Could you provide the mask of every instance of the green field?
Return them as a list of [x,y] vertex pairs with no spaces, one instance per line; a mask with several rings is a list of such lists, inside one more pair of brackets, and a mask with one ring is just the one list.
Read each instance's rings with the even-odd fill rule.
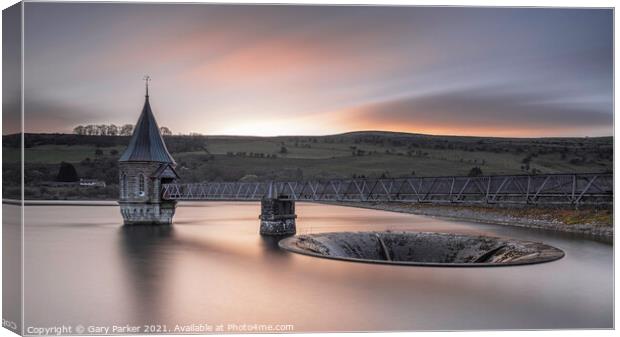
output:
[[[87,158],[95,158],[96,147],[92,145],[43,145],[25,149],[24,160],[27,163],[41,163],[54,164],[62,161],[74,163],[78,163]],[[15,148],[3,148],[3,156],[9,160],[15,161],[20,155],[20,150]],[[126,146],[116,146],[103,149],[104,155],[109,154],[114,148],[118,153],[122,153]]]
[[[352,135],[335,136],[328,143],[329,138],[289,137],[267,138],[216,137],[208,139],[206,149],[212,156],[207,158],[205,151],[173,153],[182,169],[199,171],[198,174],[191,174],[194,180],[209,174],[205,171],[219,170],[260,176],[291,176],[291,171],[302,170],[304,178],[319,177],[349,177],[353,175],[375,176],[386,175],[392,176],[415,175],[420,176],[467,175],[473,167],[479,167],[484,174],[518,174],[541,173],[590,172],[610,171],[612,167],[612,138],[573,139],[505,139],[491,138],[407,136],[387,134],[378,136],[387,141],[365,141]],[[256,154],[276,155],[277,158],[256,158]],[[283,154],[282,147],[287,148]]]

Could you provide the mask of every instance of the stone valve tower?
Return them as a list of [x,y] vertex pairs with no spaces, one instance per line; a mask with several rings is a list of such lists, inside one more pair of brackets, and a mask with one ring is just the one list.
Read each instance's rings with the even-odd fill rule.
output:
[[260,223],[260,235],[267,235],[280,236],[283,235],[292,235],[296,233],[296,224],[295,203],[286,196],[279,193],[276,185],[272,181],[269,185],[267,194],[261,200],[261,214],[259,215]]
[[151,77],[145,76],[146,88],[145,102],[142,111],[134,129],[129,145],[119,160],[119,204],[125,225],[145,224],[152,225],[171,225],[175,211],[176,201],[172,200],[163,200],[161,196],[161,185],[167,183],[175,181],[179,178],[175,170],[176,163],[167,149],[152,111],[149,101],[148,84]]

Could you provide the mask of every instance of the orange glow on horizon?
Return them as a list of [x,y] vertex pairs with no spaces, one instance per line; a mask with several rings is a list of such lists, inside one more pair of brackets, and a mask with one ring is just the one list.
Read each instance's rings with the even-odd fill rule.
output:
[[24,110],[26,132],[71,132],[76,125],[97,124],[134,124],[143,105],[143,74],[152,75],[151,104],[159,125],[168,127],[176,134],[201,133],[207,135],[330,135],[354,131],[373,130],[440,135],[499,137],[560,137],[605,136],[613,134],[613,45],[612,41],[613,11],[583,10],[579,20],[559,9],[532,16],[536,9],[503,10],[469,9],[321,6],[213,6],[209,5],[131,6],[100,4],[70,6],[38,3],[28,6],[24,43]]

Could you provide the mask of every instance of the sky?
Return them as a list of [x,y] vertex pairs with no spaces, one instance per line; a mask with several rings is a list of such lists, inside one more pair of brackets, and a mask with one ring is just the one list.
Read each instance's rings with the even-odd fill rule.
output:
[[612,10],[606,9],[472,8],[231,5],[195,4],[43,3],[25,3],[24,64],[26,132],[70,132],[76,124],[135,124],[144,101],[144,74],[150,75],[150,102],[159,124],[177,133],[194,132],[211,135],[322,135],[364,130],[380,130],[432,134],[513,137],[604,136],[613,134],[613,33]]

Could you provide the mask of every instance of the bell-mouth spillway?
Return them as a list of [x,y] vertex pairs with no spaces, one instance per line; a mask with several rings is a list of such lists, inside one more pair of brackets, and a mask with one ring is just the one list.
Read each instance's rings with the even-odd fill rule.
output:
[[474,267],[509,266],[533,264],[553,261],[562,258],[565,253],[561,250],[543,243],[496,237],[432,232],[388,232],[342,232],[307,234],[285,238],[278,243],[281,248],[297,253],[318,257],[359,262],[419,266]]

